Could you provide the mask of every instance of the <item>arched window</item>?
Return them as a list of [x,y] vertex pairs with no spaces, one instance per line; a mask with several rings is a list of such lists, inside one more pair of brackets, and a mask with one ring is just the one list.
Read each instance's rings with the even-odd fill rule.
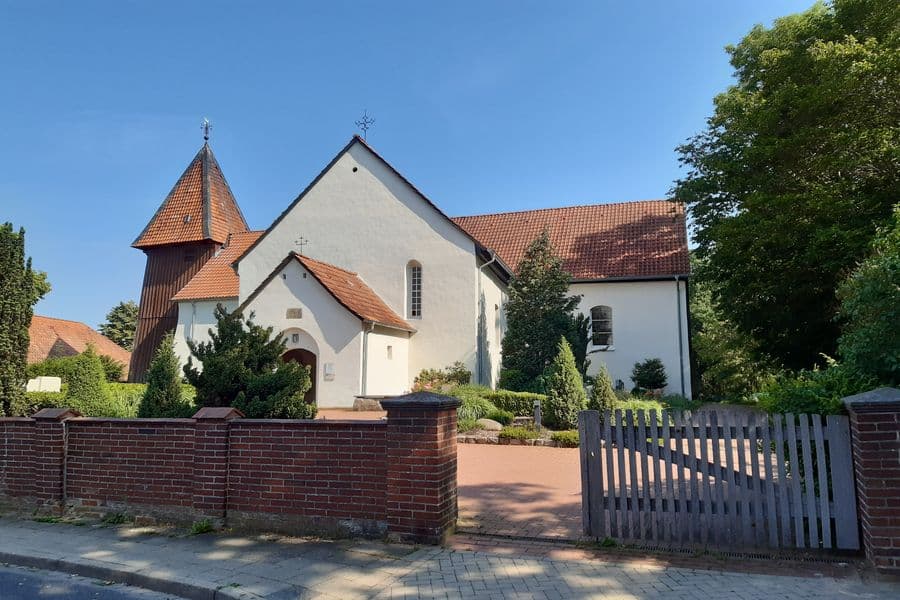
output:
[[422,269],[421,264],[416,261],[410,261],[407,266],[407,318],[417,319],[422,317]]
[[605,349],[613,344],[612,325],[612,307],[600,305],[602,306],[596,306],[591,309],[591,323],[592,345]]

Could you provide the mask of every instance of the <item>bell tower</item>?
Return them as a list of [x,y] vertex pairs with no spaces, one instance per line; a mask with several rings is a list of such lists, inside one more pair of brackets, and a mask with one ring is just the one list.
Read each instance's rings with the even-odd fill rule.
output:
[[177,305],[170,299],[186,284],[226,241],[230,233],[248,231],[246,222],[208,143],[209,125],[205,122],[204,143],[161,205],[132,245],[145,253],[147,257],[128,381],[143,382],[152,358],[165,334],[174,330],[177,323]]

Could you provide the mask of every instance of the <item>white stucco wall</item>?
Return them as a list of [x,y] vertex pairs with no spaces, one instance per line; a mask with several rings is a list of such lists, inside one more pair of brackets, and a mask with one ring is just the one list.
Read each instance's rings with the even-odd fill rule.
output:
[[502,359],[502,340],[506,330],[505,307],[507,299],[506,291],[507,287],[491,270],[489,266],[481,270],[481,292],[484,300],[482,306],[485,313],[483,325],[479,323],[478,329],[483,328],[478,338],[481,343],[484,354],[481,377],[476,371],[472,380],[495,388],[498,381]]
[[[316,401],[319,407],[351,407],[361,388],[362,322],[342,306],[296,261],[290,261],[245,308],[246,312],[255,311],[255,321],[262,326],[271,326],[287,335],[290,348],[303,348],[317,354]],[[287,319],[286,315],[289,308],[301,308],[303,317]],[[334,378],[328,381],[325,376],[326,363],[333,365]],[[291,342],[291,333],[299,333],[299,343]]]
[[307,256],[356,272],[396,313],[406,318],[406,266],[412,259],[421,263],[423,283],[423,316],[409,321],[418,330],[409,340],[407,387],[422,368],[441,368],[460,360],[474,373],[476,366],[477,274],[474,242],[439,213],[365,147],[357,143],[344,153],[307,193],[239,264],[241,300],[245,299],[289,252],[300,250],[295,242],[301,236],[309,241],[302,250]]
[[368,351],[368,359],[366,367],[366,381],[365,394],[373,396],[384,395],[398,395],[409,391],[411,387],[408,383],[409,333],[377,327],[373,331],[368,333],[367,347]]
[[[613,349],[589,354],[591,362],[588,373],[592,375],[598,371],[600,360],[606,364],[614,384],[620,378],[629,390],[635,385],[630,378],[633,365],[648,358],[660,358],[664,364],[668,378],[666,393],[682,393],[682,381],[685,396],[691,396],[685,281],[680,281],[681,311],[680,318],[676,318],[678,304],[675,281],[587,283],[575,283],[570,288],[570,293],[583,296],[578,309],[589,317],[591,306],[606,305],[612,307]],[[681,354],[679,350],[679,319],[681,323]],[[589,343],[588,352],[594,349]]]
[[210,341],[209,330],[215,327],[214,311],[217,304],[221,304],[230,312],[236,309],[238,305],[236,297],[231,299],[207,300],[193,302],[187,301],[178,303],[178,320],[174,334],[174,348],[181,364],[186,364],[190,353],[187,344],[187,339],[192,339],[197,343]]

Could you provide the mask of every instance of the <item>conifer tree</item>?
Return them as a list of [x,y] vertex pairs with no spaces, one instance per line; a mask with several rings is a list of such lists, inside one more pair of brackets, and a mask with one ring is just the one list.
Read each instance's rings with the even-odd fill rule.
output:
[[[313,418],[317,409],[304,401],[305,392],[310,388],[309,368],[294,362],[285,362],[281,358],[286,349],[285,339],[280,334],[273,336],[273,327],[265,328],[253,322],[253,314],[246,318],[237,311],[230,313],[220,304],[215,310],[216,326],[210,330],[210,341],[201,343],[187,342],[192,354],[184,368],[185,379],[196,388],[195,403],[199,406],[231,406],[239,409],[249,418]],[[194,358],[202,364],[202,371],[194,365]]]
[[602,420],[604,411],[614,409],[617,398],[613,389],[612,382],[605,364],[601,362],[599,370],[594,380],[588,403],[588,409],[600,411]]
[[539,391],[541,375],[557,353],[557,345],[562,336],[568,337],[576,326],[572,315],[579,301],[579,296],[567,296],[571,277],[563,268],[562,261],[555,253],[551,244],[548,231],[544,230],[527,248],[523,258],[510,282],[506,307],[507,330],[502,342],[503,368],[501,375],[501,387],[518,391]]
[[164,418],[187,417],[191,407],[181,399],[181,379],[179,367],[179,362],[174,350],[174,340],[172,332],[163,337],[149,368],[147,378],[147,387],[138,410],[138,418]]
[[35,281],[30,258],[25,258],[25,233],[23,228],[16,234],[11,223],[4,223],[0,228],[0,416],[10,415],[12,405],[24,401],[27,380],[26,361],[29,343],[28,331],[33,313],[33,306],[37,299],[34,288]]
[[545,376],[547,394],[545,422],[548,426],[560,429],[569,429],[576,426],[578,413],[586,408],[587,401],[582,378],[576,366],[575,359],[568,341],[563,336],[558,343],[558,353],[549,367]]

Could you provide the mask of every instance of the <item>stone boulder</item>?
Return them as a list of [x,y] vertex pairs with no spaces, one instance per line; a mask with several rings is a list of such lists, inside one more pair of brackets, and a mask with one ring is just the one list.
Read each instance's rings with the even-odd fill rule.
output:
[[476,423],[479,428],[483,430],[490,431],[500,431],[503,426],[498,422],[487,418],[477,419]]

